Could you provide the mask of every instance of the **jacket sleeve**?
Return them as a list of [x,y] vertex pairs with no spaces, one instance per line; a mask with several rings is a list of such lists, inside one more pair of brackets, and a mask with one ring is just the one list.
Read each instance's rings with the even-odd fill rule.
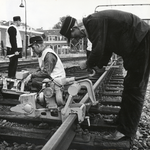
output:
[[8,30],[8,31],[10,42],[11,45],[13,50],[17,49],[17,41],[16,37],[17,33],[16,29],[14,27],[10,27]]
[[108,27],[108,22],[106,17],[106,19],[102,19],[94,18],[90,20],[87,22],[86,26],[85,26],[87,30],[89,37],[89,38],[92,43],[92,51],[87,61],[87,65],[90,69],[91,68],[95,66],[99,66],[97,67],[101,68],[108,63],[112,54],[112,53],[109,49],[109,52],[106,48],[106,42]]
[[32,77],[35,77],[33,78],[38,77],[50,77],[51,74],[55,66],[57,61],[57,57],[52,53],[47,53],[44,60],[44,69],[36,72],[32,74]]

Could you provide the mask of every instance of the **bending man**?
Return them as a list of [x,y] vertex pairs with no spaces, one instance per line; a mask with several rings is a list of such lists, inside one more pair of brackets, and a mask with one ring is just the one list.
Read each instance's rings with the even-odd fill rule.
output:
[[124,67],[127,71],[127,74],[124,80],[124,88],[122,96],[121,108],[118,117],[117,124],[118,124],[116,132],[114,134],[106,136],[105,139],[118,140],[125,136],[131,138],[135,136],[138,126],[139,121],[141,116],[147,85],[149,77],[150,69],[150,26],[138,17],[130,13],[117,10],[105,10],[90,15],[83,19],[83,24],[86,30],[82,30],[76,24],[75,26],[76,19],[68,16],[65,20],[60,31],[61,34],[70,40],[70,38],[79,38],[88,37],[92,44],[92,50],[87,60],[84,64],[84,68],[91,68],[97,66],[100,68],[107,65],[113,52],[118,55],[121,56],[124,62]]

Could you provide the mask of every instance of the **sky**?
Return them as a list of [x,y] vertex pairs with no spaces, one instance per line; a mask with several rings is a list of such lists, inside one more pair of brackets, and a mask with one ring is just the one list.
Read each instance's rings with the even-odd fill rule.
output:
[[[22,22],[25,22],[25,10],[26,10],[27,22],[28,25],[34,28],[39,28],[43,27],[43,29],[51,29],[55,24],[59,22],[60,18],[69,15],[76,18],[77,20],[81,20],[83,17],[87,16],[92,13],[94,13],[96,6],[100,5],[104,5],[125,4],[149,4],[149,5],[137,6],[124,6],[120,7],[116,6],[111,7],[98,7],[97,11],[98,10],[111,9],[117,9],[133,13],[143,19],[150,19],[150,5],[150,0],[5,0],[0,0],[0,21],[3,20],[8,21],[12,21],[14,15],[15,16],[20,16],[22,20]],[[25,6],[26,3],[26,8],[27,9],[19,7],[21,3],[21,1],[22,1]]]

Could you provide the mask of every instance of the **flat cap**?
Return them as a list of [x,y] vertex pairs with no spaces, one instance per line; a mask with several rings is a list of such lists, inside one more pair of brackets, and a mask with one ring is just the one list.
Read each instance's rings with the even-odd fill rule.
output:
[[70,40],[71,32],[71,28],[74,26],[76,19],[70,16],[67,16],[64,21],[61,28],[60,33],[62,35],[66,37],[66,39],[67,37],[69,42]]
[[33,47],[31,46],[35,43],[39,43],[43,42],[43,38],[40,36],[33,36],[35,37],[31,37],[30,40],[30,45],[27,47]]
[[20,16],[14,16],[13,19],[13,21],[21,21],[21,20]]

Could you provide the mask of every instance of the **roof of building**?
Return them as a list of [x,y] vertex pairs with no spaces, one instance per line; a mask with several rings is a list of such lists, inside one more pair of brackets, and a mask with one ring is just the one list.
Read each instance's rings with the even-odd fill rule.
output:
[[[27,31],[27,32],[39,34],[43,34],[43,32],[41,31],[37,31],[32,28],[28,28]],[[7,29],[9,26],[4,25],[0,25],[0,29]],[[19,31],[23,31],[24,33],[25,29],[21,27],[20,26]]]
[[53,29],[49,30],[39,30],[37,31],[42,31],[43,32],[47,35],[60,35],[58,36],[62,35],[58,32],[60,32],[60,29]]

